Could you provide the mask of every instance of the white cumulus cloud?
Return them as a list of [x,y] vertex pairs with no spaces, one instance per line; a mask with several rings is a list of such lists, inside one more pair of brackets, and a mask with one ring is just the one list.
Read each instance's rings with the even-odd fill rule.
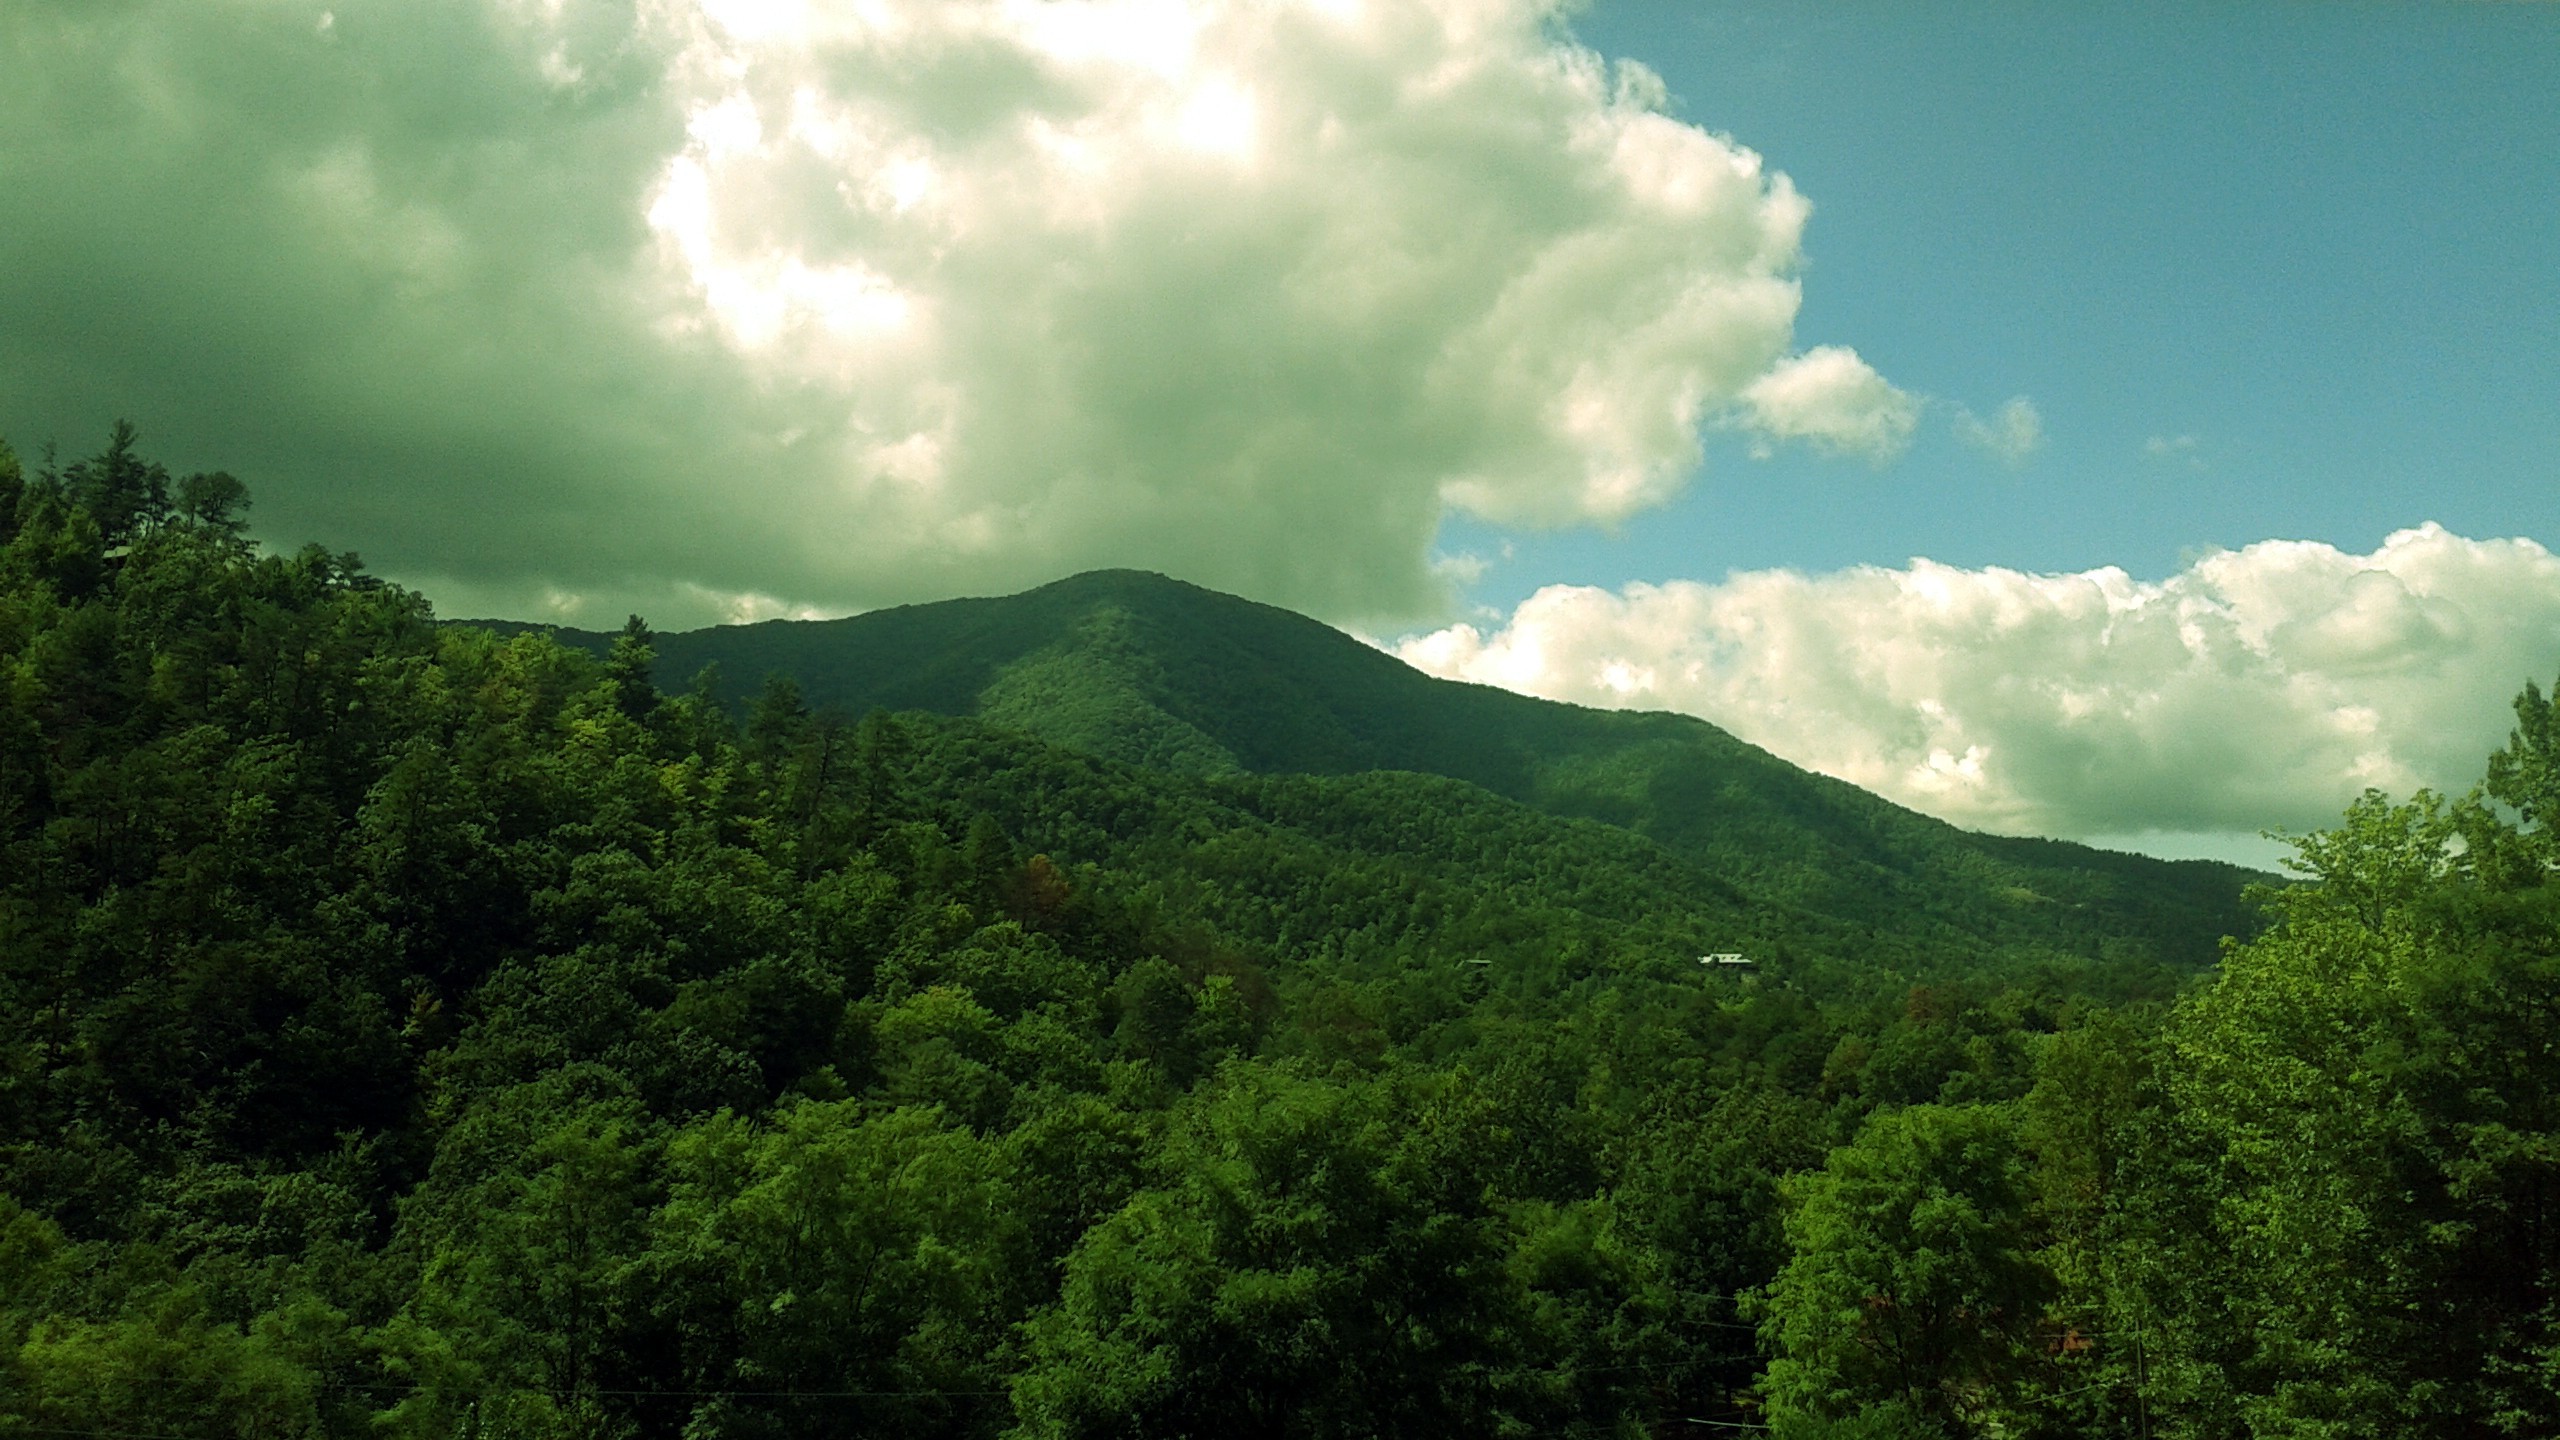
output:
[[1891,385],[1851,348],[1822,345],[1783,362],[1744,388],[1745,425],[1775,440],[1804,440],[1824,449],[1884,462],[1906,450],[1918,419],[1919,401]]
[[1090,565],[1145,565],[1341,618],[1419,617],[1447,598],[1430,539],[1449,508],[1514,526],[1615,522],[1669,498],[1699,461],[1701,433],[1729,423],[1860,455],[1891,454],[1909,437],[1914,404],[1845,348],[1792,354],[1805,200],[1753,152],[1669,115],[1659,79],[1566,40],[1560,0],[451,0],[349,0],[326,11],[158,0],[103,7],[33,0],[0,20],[0,40],[32,79],[0,114],[0,171],[14,214],[0,236],[0,414],[22,441],[133,412],[162,443],[251,477],[268,529],[361,549],[381,568],[493,607],[561,604],[608,622],[633,605],[672,625],[752,606],[844,608],[1029,584]]
[[2533,540],[2467,540],[2432,524],[2394,534],[2369,555],[2309,542],[2271,541],[2208,555],[2162,582],[2140,582],[2113,568],[2056,576],[1928,563],[1810,575],[1780,570],[1736,574],[1721,583],[1544,588],[1490,632],[1463,624],[1403,641],[1396,652],[1425,671],[1590,705],[1674,710],[1701,716],[1784,757],[1972,828],[2081,837],[2319,828],[2363,787],[2467,789],[2512,722],[2508,704],[2524,682],[2560,669],[2560,560]]

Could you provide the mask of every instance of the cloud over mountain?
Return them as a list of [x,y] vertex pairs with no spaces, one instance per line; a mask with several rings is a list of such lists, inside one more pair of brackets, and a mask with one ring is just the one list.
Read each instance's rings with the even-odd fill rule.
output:
[[2271,541],[2205,556],[2164,582],[2140,582],[2113,568],[2057,576],[1929,563],[1811,575],[1779,570],[1735,574],[1723,582],[1542,589],[1490,634],[1462,624],[1404,641],[1397,653],[1429,672],[1586,704],[1692,712],[1792,760],[1970,827],[2074,836],[2324,827],[2360,788],[2465,790],[2508,730],[2508,702],[2528,678],[2549,681],[2560,662],[2560,559],[2529,539],[2472,541],[2431,525],[2396,533],[2366,556],[2315,543]]
[[1145,565],[1341,618],[1423,615],[1442,599],[1427,547],[1445,506],[1510,524],[1613,523],[1667,498],[1698,460],[1701,429],[1727,423],[1875,455],[1907,438],[1913,403],[1845,349],[1790,357],[1804,201],[1750,151],[1666,115],[1660,82],[1563,39],[1552,0],[898,0],[847,6],[722,0],[354,0],[338,4],[28,1],[0,20],[22,81],[0,123],[0,175],[15,221],[0,233],[0,414],[22,444],[130,412],[174,451],[251,477],[268,533],[350,546],[446,598],[446,608],[608,619],[630,605],[672,623],[1010,588],[1092,565]]

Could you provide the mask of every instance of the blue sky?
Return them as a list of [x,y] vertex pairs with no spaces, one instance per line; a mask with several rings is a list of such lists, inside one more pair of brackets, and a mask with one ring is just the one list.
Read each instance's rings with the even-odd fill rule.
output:
[[[1603,0],[1571,24],[1596,51],[1639,59],[1665,77],[1680,116],[1755,149],[1813,200],[1798,340],[1852,345],[1891,380],[1933,402],[1910,452],[1882,468],[1785,449],[1761,462],[1727,436],[1683,499],[1607,533],[1512,534],[1459,517],[1441,545],[1497,560],[1470,598],[1506,610],[1540,584],[1719,577],[1731,568],[1897,564],[1916,554],[1957,565],[2170,574],[2200,549],[2300,537],[2367,552],[2389,532],[2432,519],[2463,535],[2560,538],[2560,5],[1736,4]],[[1956,406],[1987,416],[2013,395],[2027,395],[2043,419],[2045,446],[2016,469],[1952,438]]]

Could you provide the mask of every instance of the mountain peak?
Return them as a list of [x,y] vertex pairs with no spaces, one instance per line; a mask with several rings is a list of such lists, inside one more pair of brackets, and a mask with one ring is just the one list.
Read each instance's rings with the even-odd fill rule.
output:
[[[768,621],[661,636],[660,675],[675,681],[717,661],[723,698],[741,703],[773,672],[793,676],[812,706],[857,715],[876,708],[972,717],[1070,748],[1180,778],[1413,771],[1466,782],[1562,818],[1598,821],[1632,830],[1778,903],[1878,925],[1920,912],[1960,913],[1986,944],[2025,938],[2095,953],[2114,936],[2142,935],[2144,947],[2203,964],[2224,934],[2248,928],[2239,893],[2251,873],[2205,862],[2165,862],[2053,841],[1969,834],[1831,778],[1806,772],[1699,719],[1669,714],[1595,710],[1437,678],[1317,620],[1145,570],[1098,570],[1016,594],[908,605],[833,621]],[[562,635],[601,650],[606,636]]]

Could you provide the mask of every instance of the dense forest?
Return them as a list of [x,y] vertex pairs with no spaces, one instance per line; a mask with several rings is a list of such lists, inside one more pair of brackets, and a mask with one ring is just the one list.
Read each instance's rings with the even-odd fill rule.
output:
[[[2054,841],[1972,834],[1793,765],[1691,716],[1587,709],[1429,676],[1309,618],[1140,571],[1083,573],[1019,595],[906,606],[832,621],[765,621],[654,637],[660,661],[679,677],[712,669],[712,693],[742,708],[771,674],[789,675],[812,705],[858,716],[876,708],[966,716],[1168,776],[1425,774],[1459,780],[1552,818],[1597,820],[1653,841],[1674,861],[1759,900],[1858,934],[1864,965],[1883,947],[1899,962],[1988,951],[2207,964],[2224,936],[2254,923],[2240,896],[2250,873],[2209,862],[2169,863]],[[555,637],[606,658],[613,635],[554,630]],[[1575,842],[1552,832],[1536,844],[1570,850]]]
[[[245,537],[246,488],[225,474],[171,476],[121,427],[96,457],[28,467],[0,449],[0,1437],[1242,1436],[2331,1437],[2548,1435],[2559,1429],[2560,717],[2533,685],[2471,796],[2368,797],[2299,847],[2299,883],[2261,887],[2210,964],[2188,953],[2221,879],[1994,844],[1836,893],[1809,839],[1781,864],[1654,817],[1557,799],[1552,769],[1513,785],[1411,768],[1261,766],[1197,723],[1226,763],[1072,666],[1008,672],[1059,692],[1016,713],[814,707],[791,675],[666,674],[640,622],[589,650],[543,633],[437,623],[426,601],[321,548],[267,554]],[[2000,865],[2092,887],[2056,900]],[[2182,892],[2154,905],[2121,890],[2144,874]]]

